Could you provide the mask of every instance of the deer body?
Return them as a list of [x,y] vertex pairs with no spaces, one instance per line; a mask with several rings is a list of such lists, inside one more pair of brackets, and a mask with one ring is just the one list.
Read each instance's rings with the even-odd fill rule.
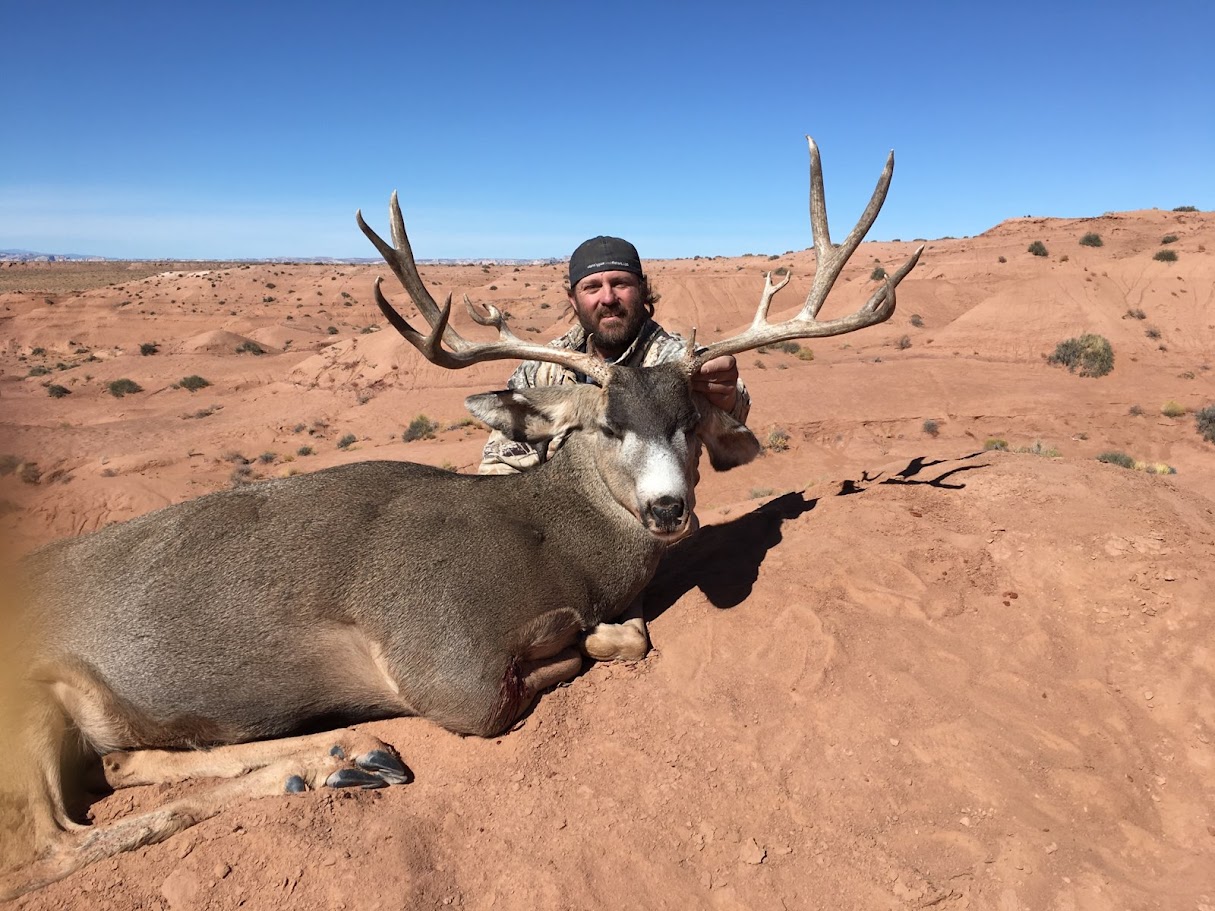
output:
[[40,657],[51,664],[68,655],[131,708],[124,738],[114,730],[83,731],[99,750],[210,745],[283,736],[322,716],[352,721],[387,715],[420,714],[462,733],[493,735],[512,723],[526,705],[508,679],[519,662],[571,646],[580,633],[621,612],[652,576],[664,546],[611,498],[581,439],[575,435],[546,465],[519,478],[467,476],[404,462],[363,462],[204,496],[39,552],[30,562],[41,634]]

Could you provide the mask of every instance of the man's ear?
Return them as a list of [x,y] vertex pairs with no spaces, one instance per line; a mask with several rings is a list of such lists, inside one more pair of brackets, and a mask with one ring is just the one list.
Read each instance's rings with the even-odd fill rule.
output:
[[750,429],[723,410],[711,404],[705,396],[695,393],[694,400],[701,417],[695,433],[709,451],[710,463],[715,470],[724,471],[750,462],[760,453],[761,445]]
[[523,390],[506,390],[469,396],[464,403],[471,414],[514,441],[534,443],[560,436],[591,422],[596,414],[602,414],[604,390],[596,386],[585,384],[530,388]]

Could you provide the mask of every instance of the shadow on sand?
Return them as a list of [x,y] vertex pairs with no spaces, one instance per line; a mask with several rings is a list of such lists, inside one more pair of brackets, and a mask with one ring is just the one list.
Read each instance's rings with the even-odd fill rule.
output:
[[[653,620],[695,587],[716,607],[725,609],[737,606],[749,597],[767,553],[782,541],[782,524],[815,509],[820,498],[807,499],[801,492],[792,492],[770,500],[751,512],[723,524],[708,526],[674,547],[666,554],[645,594],[645,613],[647,620]],[[990,462],[962,464],[984,453],[976,452],[953,460],[914,458],[900,471],[883,479],[884,472],[843,480],[836,497],[863,493],[873,485],[922,485],[944,490],[962,490],[966,485],[956,479],[960,473],[988,466]],[[924,478],[930,470],[945,465],[953,466]]]

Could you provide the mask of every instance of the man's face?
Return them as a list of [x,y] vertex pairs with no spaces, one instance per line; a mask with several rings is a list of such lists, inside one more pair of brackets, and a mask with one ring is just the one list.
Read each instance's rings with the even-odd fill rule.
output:
[[644,304],[641,280],[637,275],[624,271],[607,271],[589,275],[580,280],[570,293],[569,299],[584,330],[595,337],[596,346],[600,351],[612,355],[620,354],[633,340],[648,317]]

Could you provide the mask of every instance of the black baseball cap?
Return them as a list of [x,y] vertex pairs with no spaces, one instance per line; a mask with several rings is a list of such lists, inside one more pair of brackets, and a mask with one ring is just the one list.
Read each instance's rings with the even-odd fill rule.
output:
[[583,242],[573,253],[569,263],[569,282],[572,289],[582,278],[595,273],[609,271],[623,271],[642,276],[643,272],[640,259],[636,249],[631,243],[618,237],[598,236]]

